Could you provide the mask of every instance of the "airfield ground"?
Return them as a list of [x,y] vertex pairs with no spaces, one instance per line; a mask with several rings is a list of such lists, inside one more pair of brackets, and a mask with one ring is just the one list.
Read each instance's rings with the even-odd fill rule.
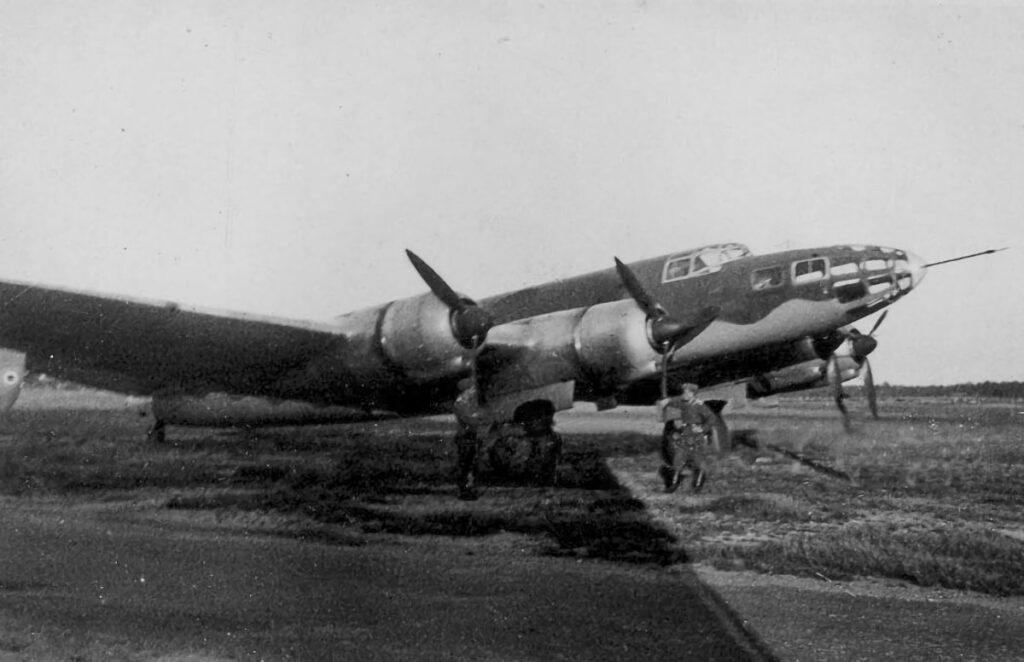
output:
[[[1016,659],[1024,653],[1024,493],[1024,406],[1006,404],[956,405],[940,402],[883,402],[884,420],[871,422],[855,410],[855,431],[848,436],[825,401],[784,401],[780,407],[739,410],[729,416],[740,437],[763,450],[743,446],[718,462],[704,495],[661,494],[656,473],[657,425],[646,408],[602,413],[570,412],[559,416],[567,447],[555,491],[491,480],[477,503],[452,499],[450,425],[446,419],[246,432],[171,428],[168,445],[158,448],[141,442],[147,423],[114,395],[79,391],[27,390],[9,420],[0,425],[0,489],[7,526],[70,513],[78,524],[78,545],[104,554],[102,540],[90,537],[105,525],[134,541],[140,525],[178,540],[204,532],[291,546],[298,555],[317,549],[373,551],[374,558],[395,555],[431,567],[475,567],[511,585],[514,569],[545,580],[532,590],[555,589],[548,611],[560,600],[585,611],[580,585],[628,583],[642,602],[650,585],[695,586],[697,610],[719,611],[727,643],[751,658],[814,659]],[[136,639],[116,629],[101,636],[96,622],[67,615],[42,624],[25,602],[39,591],[8,578],[0,588],[0,660],[67,659],[156,660],[168,650],[210,651],[233,658],[260,659],[240,652],[217,625],[206,625],[206,647],[148,633]],[[634,604],[619,619],[598,623],[581,611],[568,623],[538,621],[516,633],[518,643],[494,659],[616,659],[607,642],[572,627],[611,628],[618,643],[632,646],[633,659],[666,659],[653,639],[693,634],[693,625],[665,623],[661,607],[638,611]],[[769,449],[775,445],[847,475],[848,480],[823,474]],[[0,549],[4,573],[33,548],[11,544]],[[287,631],[267,659],[289,659]],[[455,598],[420,594],[415,609]],[[702,593],[694,573],[729,603]],[[408,657],[402,630],[393,652]],[[487,597],[506,605],[508,596],[492,590]],[[456,637],[450,650],[473,644]],[[559,594],[559,576],[573,585]],[[480,608],[498,608],[478,594]],[[487,568],[482,557],[504,563]]]

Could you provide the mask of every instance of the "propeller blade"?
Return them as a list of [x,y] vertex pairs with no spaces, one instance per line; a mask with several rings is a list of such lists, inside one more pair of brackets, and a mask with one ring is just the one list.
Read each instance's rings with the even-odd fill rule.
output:
[[668,398],[668,367],[670,360],[670,356],[674,351],[674,347],[666,346],[662,354],[661,369],[661,379],[660,384],[661,396],[663,400]]
[[653,319],[666,316],[666,312],[645,290],[639,280],[629,267],[622,262],[619,258],[615,257],[616,269],[627,291],[649,318]]
[[[695,320],[685,326],[680,325],[680,328],[671,340],[667,340],[662,343],[661,384],[661,391],[663,399],[668,397],[668,366],[675,352],[705,330],[720,314],[720,307],[711,306],[703,309]],[[653,336],[657,331],[652,331]]]
[[849,433],[851,427],[849,414],[844,402],[846,396],[842,387],[842,377],[837,357],[833,354],[828,361],[827,370],[827,375],[832,394],[837,407],[842,416],[844,427]]
[[879,317],[867,335],[872,337],[882,323],[883,323],[889,312],[887,308]]
[[870,412],[875,419],[879,418],[877,403],[877,396],[870,363],[866,358],[863,367],[864,370],[863,379],[867,398]]
[[435,296],[445,304],[452,313],[451,322],[453,333],[462,346],[471,349],[479,347],[484,341],[488,332],[494,323],[492,315],[473,302],[459,295],[424,261],[407,248],[406,252],[413,266]]
[[406,252],[409,259],[417,272],[435,295],[452,310],[457,310],[465,306],[461,297],[424,261],[407,248]]
[[695,319],[682,320],[670,314],[645,290],[637,277],[629,267],[616,257],[616,269],[627,291],[647,316],[651,324],[651,340],[667,354],[672,346],[677,348],[687,343],[706,329],[720,313],[720,307],[712,306],[702,309]]

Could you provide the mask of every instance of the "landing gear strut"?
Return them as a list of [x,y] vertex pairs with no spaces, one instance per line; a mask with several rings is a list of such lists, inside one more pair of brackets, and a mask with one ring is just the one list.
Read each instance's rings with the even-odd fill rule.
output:
[[533,407],[525,406],[516,412],[515,421],[521,425],[524,434],[530,445],[530,455],[527,466],[540,485],[553,487],[557,481],[557,465],[561,457],[563,441],[561,437],[554,429],[554,412],[548,407]]
[[562,445],[561,435],[554,431],[553,424],[538,425],[534,430],[528,430],[526,434],[531,446],[530,464],[538,482],[541,486],[554,487],[557,481],[557,466],[561,457]]
[[166,440],[166,423],[161,419],[155,419],[152,427],[148,430],[146,439],[148,443],[164,444]]

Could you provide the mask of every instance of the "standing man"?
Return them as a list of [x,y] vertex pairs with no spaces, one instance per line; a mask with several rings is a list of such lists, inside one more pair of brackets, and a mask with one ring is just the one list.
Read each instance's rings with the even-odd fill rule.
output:
[[462,500],[475,500],[479,497],[475,488],[478,454],[482,442],[491,433],[494,423],[491,413],[480,401],[475,379],[468,378],[460,381],[458,385],[460,392],[453,405],[453,409],[458,427],[454,439],[457,450],[457,476],[458,498]]
[[680,387],[673,382],[671,389],[677,394],[659,402],[661,418],[664,423],[662,445],[663,464],[659,472],[665,484],[665,491],[671,493],[678,488],[683,469],[689,468],[693,471],[692,486],[693,493],[700,493],[707,476],[705,461],[707,447],[711,436],[716,434],[714,413],[697,398],[698,386],[689,382]]

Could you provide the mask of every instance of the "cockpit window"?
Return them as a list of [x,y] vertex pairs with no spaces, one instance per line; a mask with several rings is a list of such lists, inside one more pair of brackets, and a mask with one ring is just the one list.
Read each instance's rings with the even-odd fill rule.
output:
[[800,284],[820,281],[827,277],[828,273],[828,261],[824,258],[816,258],[812,259],[799,261],[793,264],[793,284]]
[[677,280],[687,277],[690,273],[690,256],[669,259],[665,265],[663,281],[665,282]]
[[754,291],[762,291],[780,287],[783,283],[783,270],[782,266],[775,266],[754,270],[751,276],[751,286]]
[[740,245],[731,245],[723,248],[722,250],[723,262],[726,262],[745,257],[751,253],[747,247]]
[[710,271],[715,270],[724,262],[722,252],[714,249],[702,250],[699,255],[694,259],[693,268],[694,272]]
[[707,246],[681,254],[672,255],[667,259],[663,268],[663,283],[718,272],[726,263],[746,257],[751,254],[748,248],[740,244],[720,244]]

